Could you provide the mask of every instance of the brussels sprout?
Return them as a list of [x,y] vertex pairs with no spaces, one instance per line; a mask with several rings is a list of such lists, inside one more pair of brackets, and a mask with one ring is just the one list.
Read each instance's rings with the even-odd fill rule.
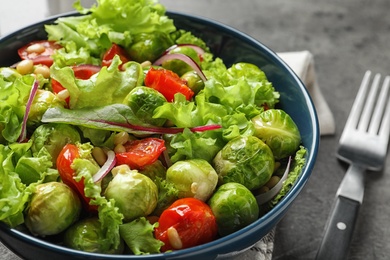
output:
[[150,34],[146,33],[142,33],[134,36],[134,43],[127,50],[131,58],[135,61],[140,63],[146,61],[155,61],[159,56],[163,54],[166,49],[170,47],[173,43],[169,36],[163,33],[155,32]]
[[162,178],[160,179],[165,179],[166,173],[166,169],[160,160],[158,160],[145,166],[139,172],[147,176],[154,181],[157,177]]
[[214,167],[219,177],[219,183],[221,184],[231,182],[241,183],[249,189],[252,190],[259,188],[265,184],[271,177],[274,169],[274,158],[271,149],[262,141],[258,138],[253,136],[239,136],[228,142],[217,154],[213,161]]
[[234,232],[250,224],[258,219],[259,213],[259,207],[255,198],[251,191],[241,184],[231,182],[233,183],[227,183],[220,186],[210,199],[208,203],[216,218],[218,228],[218,232],[221,236],[225,236]]
[[200,200],[205,201],[211,196],[215,189],[218,182],[218,176],[216,172],[212,166],[205,160],[201,159],[189,159],[191,160],[179,161],[168,168],[166,175],[166,180],[169,182],[174,183],[176,187],[179,191],[178,198],[193,197]]
[[114,176],[113,180],[109,183],[105,191],[105,195],[107,199],[114,199],[116,205],[124,216],[124,221],[128,222],[137,218],[140,217],[146,216],[153,212],[157,204],[158,194],[158,189],[155,183],[148,177],[140,173],[136,170],[130,170],[129,166],[125,165],[121,165],[113,168],[112,173]]
[[66,230],[63,241],[64,245],[73,249],[89,252],[96,253],[115,254],[119,254],[123,253],[124,247],[123,239],[117,249],[112,248],[112,241],[107,240],[105,236],[100,221],[95,217],[91,217],[79,221],[74,224]]
[[181,76],[181,79],[187,82],[187,86],[196,94],[201,90],[204,88],[204,82],[195,71],[192,70],[185,73]]
[[36,93],[35,97],[31,106],[28,117],[28,125],[31,126],[38,124],[41,122],[42,116],[46,111],[48,108],[57,107],[64,107],[65,103],[65,102],[57,98],[57,96],[53,93],[49,91],[39,89]]
[[271,149],[276,159],[279,159],[287,157],[295,153],[299,146],[301,142],[301,138],[299,130],[295,123],[292,119],[285,111],[276,109],[270,109],[263,112],[257,116],[251,119],[255,127],[255,131],[254,135],[264,141]]
[[144,122],[152,125],[161,126],[165,123],[166,119],[160,118],[153,118],[153,113],[156,108],[162,105],[168,100],[164,97],[161,93],[154,89],[148,87],[140,86],[133,89],[125,98],[123,103],[129,106],[134,112],[137,117]]
[[65,230],[77,220],[81,211],[82,206],[78,196],[71,188],[64,184],[59,182],[49,182],[47,183],[37,185],[36,189],[32,196],[30,203],[28,207],[25,219],[25,223],[30,232],[34,235],[43,236],[58,234]]
[[44,146],[50,154],[52,158],[52,162],[55,167],[58,155],[64,146],[68,143],[73,143],[80,142],[81,138],[79,133],[76,128],[70,125],[66,124],[49,123],[39,126],[33,133],[31,137],[32,144],[31,148],[34,154],[38,153]]
[[[173,71],[180,76],[181,76],[185,73],[193,70],[193,68],[185,62],[183,61],[174,59],[174,60],[165,61],[162,65],[163,68]],[[198,64],[200,64],[200,59],[197,53],[193,48],[183,46],[185,47],[179,47],[175,48],[168,53],[170,54],[174,54],[176,53],[183,54],[188,56]]]

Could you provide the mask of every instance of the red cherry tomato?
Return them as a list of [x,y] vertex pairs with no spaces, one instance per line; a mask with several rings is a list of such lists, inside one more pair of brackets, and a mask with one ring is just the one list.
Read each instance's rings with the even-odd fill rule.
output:
[[144,138],[144,139],[128,141],[124,146],[127,152],[117,153],[116,156],[117,165],[127,164],[132,169],[141,169],[145,166],[151,164],[156,161],[163,151],[166,149],[164,140],[156,138]]
[[177,93],[181,93],[185,96],[188,101],[193,97],[194,93],[187,85],[185,81],[180,78],[177,74],[172,71],[164,69],[154,69],[152,66],[147,73],[144,80],[145,86],[153,88],[160,92],[170,102],[174,100],[174,95]]
[[58,44],[53,41],[43,40],[39,41],[34,41],[18,49],[18,53],[21,59],[28,59],[32,60],[35,65],[40,64],[45,65],[49,67],[53,64],[53,60],[51,56],[55,51],[56,50],[62,48],[62,46]]
[[102,62],[102,66],[110,66],[115,55],[117,55],[119,56],[122,63],[119,67],[121,69],[122,69],[122,65],[130,60],[127,53],[126,52],[123,48],[118,45],[114,43],[113,43],[110,49],[109,48],[103,56]]
[[[63,90],[65,89],[59,82],[52,78],[51,81],[52,91],[57,94]],[[65,99],[66,103],[69,104],[70,97],[69,99],[69,97]]]
[[87,64],[79,64],[81,65],[73,66],[72,68],[74,72],[75,77],[78,79],[86,80],[90,78],[91,78],[91,76],[97,73],[101,70],[101,67],[99,66]]
[[167,209],[163,211],[159,219],[159,225],[155,230],[155,237],[166,244],[161,248],[162,253],[168,250],[177,250],[191,247],[209,242],[215,239],[217,235],[217,225],[216,220],[209,206],[203,201],[193,198],[184,198],[176,201]]
[[66,144],[61,151],[58,156],[56,161],[57,169],[64,184],[65,184],[72,188],[79,195],[83,202],[86,208],[91,211],[96,211],[97,207],[94,205],[88,205],[91,199],[85,196],[84,189],[84,179],[82,179],[78,182],[74,179],[75,171],[71,167],[74,160],[80,157],[78,147],[73,144]]

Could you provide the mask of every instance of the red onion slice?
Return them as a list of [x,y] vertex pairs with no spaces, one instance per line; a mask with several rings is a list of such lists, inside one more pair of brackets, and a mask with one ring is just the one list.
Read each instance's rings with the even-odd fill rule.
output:
[[198,74],[203,81],[207,81],[207,79],[206,77],[199,66],[193,59],[188,56],[184,54],[176,53],[172,53],[174,54],[166,54],[162,56],[153,63],[153,65],[157,65],[158,66],[162,65],[165,61],[173,60],[176,59],[181,60],[191,66],[194,71]]
[[288,174],[290,170],[291,161],[291,157],[290,156],[284,173],[282,177],[276,185],[268,191],[259,195],[256,196],[256,198],[258,205],[261,205],[269,201],[278,194],[281,189],[282,189],[284,181],[287,179]]
[[202,57],[205,52],[202,48],[196,45],[192,44],[175,44],[177,45],[173,45],[167,49],[166,50],[163,55],[167,54],[171,51],[177,48],[182,47],[189,47],[196,51],[199,56]]
[[34,99],[37,92],[39,86],[38,81],[35,80],[33,84],[32,88],[30,92],[29,98],[27,102],[25,111],[22,123],[22,130],[20,135],[17,141],[19,142],[19,143],[24,141],[26,138],[26,128],[28,116]]
[[115,152],[111,150],[105,150],[107,156],[107,160],[106,161],[100,169],[94,176],[93,174],[92,180],[96,183],[102,180],[111,170],[115,165],[116,163],[116,159]]

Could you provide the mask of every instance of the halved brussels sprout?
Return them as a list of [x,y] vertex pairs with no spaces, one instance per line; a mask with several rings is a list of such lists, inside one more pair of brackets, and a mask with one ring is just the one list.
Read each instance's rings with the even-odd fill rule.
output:
[[[174,60],[165,61],[161,66],[169,70],[173,71],[180,76],[181,76],[187,72],[192,71],[193,71],[193,68],[189,65],[183,61],[174,59]],[[178,53],[179,54],[183,54],[189,57],[199,65],[200,63],[200,59],[197,52],[192,48],[191,47],[181,46],[182,47],[177,47],[170,51],[169,54],[174,54]]]
[[187,86],[196,94],[201,90],[204,88],[204,82],[195,71],[192,70],[185,73],[181,76],[181,79],[187,82]]
[[123,103],[129,106],[133,110],[135,114],[140,120],[144,122],[152,125],[161,126],[165,123],[166,119],[160,118],[153,118],[153,113],[156,108],[162,105],[167,101],[165,97],[159,92],[155,89],[143,86],[140,86],[133,89],[124,99]]
[[149,61],[154,62],[159,56],[163,54],[166,49],[170,47],[173,43],[169,36],[163,33],[153,32],[155,33],[142,33],[134,36],[134,43],[127,50],[131,58],[135,61],[140,63],[145,61]]
[[47,182],[49,183],[39,184],[36,188],[36,190],[33,194],[29,205],[27,209],[27,213],[25,219],[25,223],[30,232],[34,235],[41,236],[54,235],[62,232],[75,222],[78,218],[82,208],[81,203],[78,196],[71,188],[64,184],[59,182]]
[[251,119],[255,127],[255,131],[254,135],[264,141],[271,149],[276,159],[281,159],[289,156],[295,153],[299,146],[301,142],[301,138],[299,130],[297,126],[290,116],[286,112],[282,110],[276,109],[270,109],[263,112],[257,116]]
[[212,195],[215,189],[218,182],[218,176],[216,172],[212,166],[205,160],[201,159],[189,159],[191,160],[179,161],[168,168],[166,176],[167,181],[175,184],[175,186],[179,191],[179,198],[192,197],[196,198],[200,200],[205,201]]
[[140,173],[136,170],[131,170],[128,165],[120,165],[111,170],[114,177],[105,190],[105,195],[107,199],[115,199],[115,205],[124,216],[124,222],[128,222],[137,218],[140,217],[146,216],[153,212],[157,204],[158,196],[158,189],[155,183],[148,177]]
[[65,102],[59,99],[58,99],[56,95],[50,91],[39,89],[37,91],[29,112],[28,119],[28,125],[33,125],[40,124],[41,122],[42,116],[46,111],[48,108],[57,107],[64,107],[65,103]]
[[124,249],[124,244],[122,239],[118,248],[113,250],[112,245],[112,241],[107,240],[102,229],[101,223],[99,221],[96,217],[89,218],[83,219],[77,222],[67,229],[64,235],[64,245],[73,249],[89,252],[95,253],[114,254],[121,254]]
[[274,157],[270,148],[262,141],[258,138],[253,136],[241,136],[235,138],[227,143],[216,156],[213,161],[214,167],[219,177],[219,183],[222,184],[230,182],[234,182],[241,183],[249,189],[252,190],[259,188],[265,184],[271,177],[274,170]]
[[255,198],[251,191],[241,184],[231,182],[233,183],[227,183],[220,186],[210,199],[208,203],[216,218],[218,227],[218,231],[221,236],[225,236],[234,232],[250,224],[258,219],[259,215],[259,207]]

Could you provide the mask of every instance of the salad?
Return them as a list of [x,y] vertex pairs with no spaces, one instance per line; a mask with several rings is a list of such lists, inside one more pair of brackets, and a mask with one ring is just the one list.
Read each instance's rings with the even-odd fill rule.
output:
[[113,254],[150,254],[183,249],[206,243],[232,233],[255,221],[283,199],[298,177],[305,163],[306,148],[302,146],[299,130],[293,120],[285,111],[278,109],[279,95],[262,70],[253,64],[241,62],[228,66],[218,57],[214,57],[204,40],[187,31],[176,28],[173,20],[166,16],[164,6],[153,0],[98,0],[97,4],[86,10],[77,0],[74,5],[81,15],[58,18],[55,23],[46,25],[47,39],[34,41],[19,49],[20,63],[0,68],[0,220],[11,227],[70,248],[90,252]]

